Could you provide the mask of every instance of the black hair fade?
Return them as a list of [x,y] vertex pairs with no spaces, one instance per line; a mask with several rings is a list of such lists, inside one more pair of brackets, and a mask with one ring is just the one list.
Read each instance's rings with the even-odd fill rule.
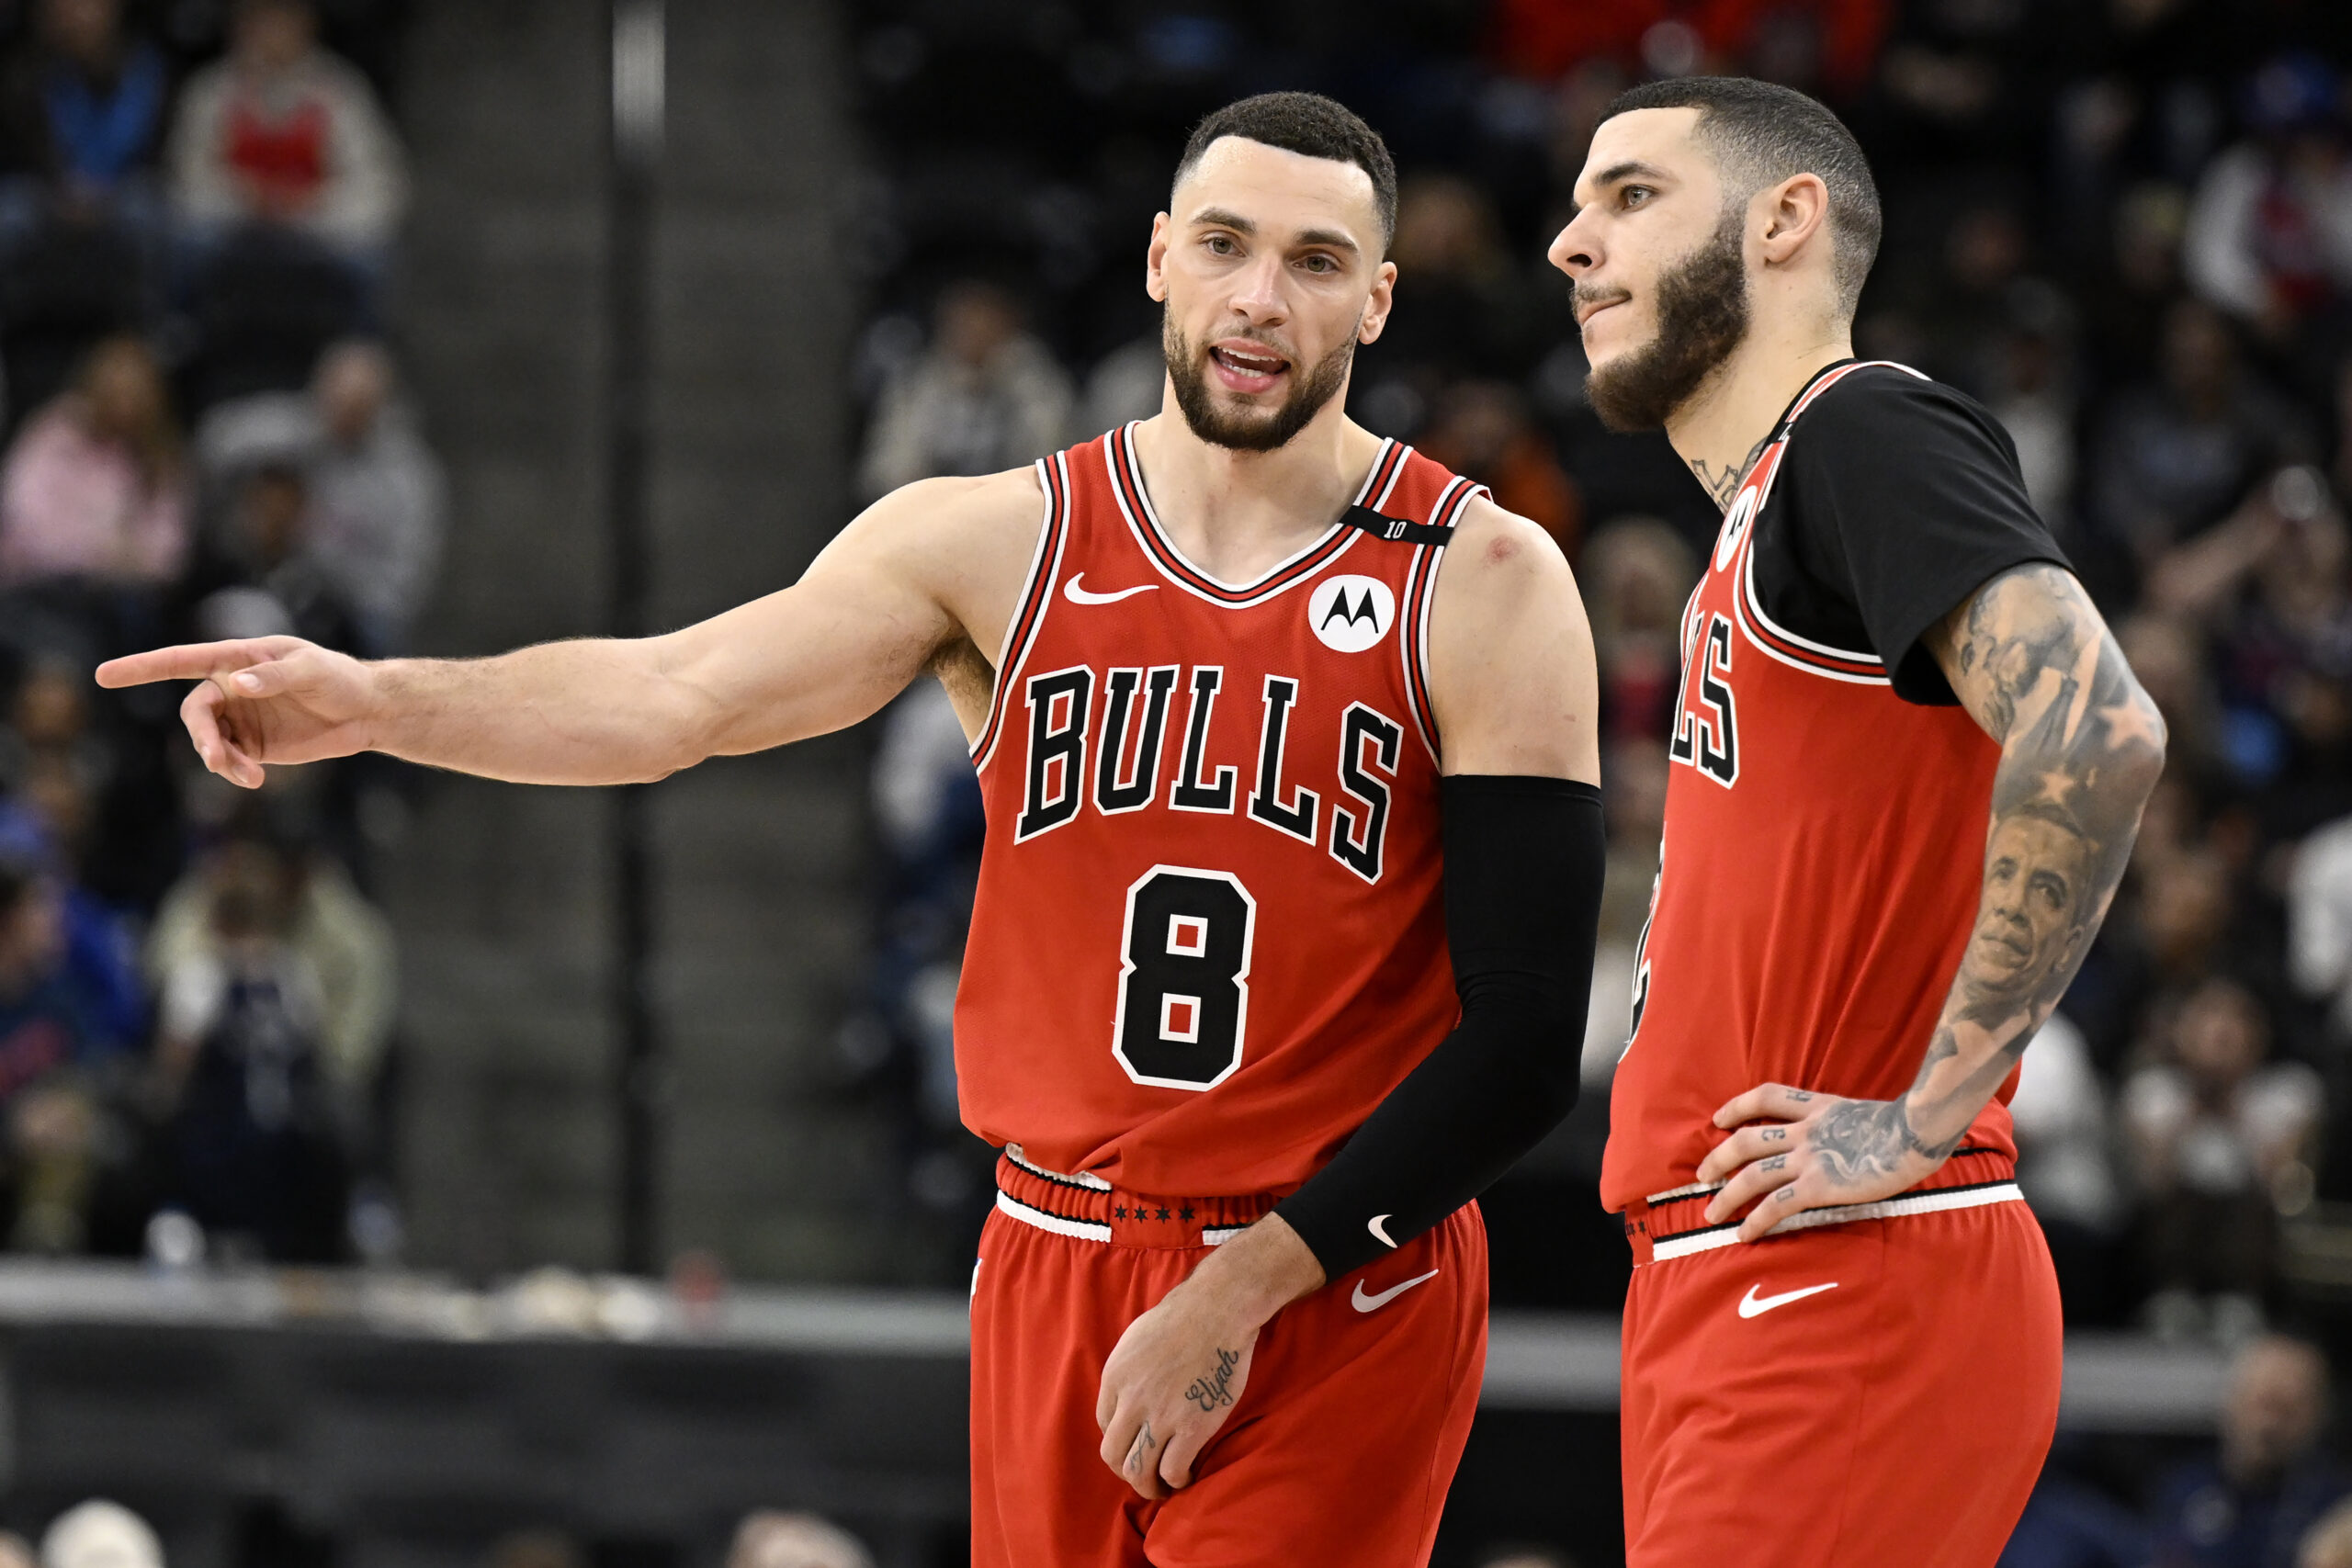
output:
[[1771,83],[1741,77],[1695,76],[1645,84],[1623,92],[1605,107],[1601,120],[1641,109],[1690,107],[1701,110],[1697,134],[1714,151],[1736,197],[1804,172],[1816,175],[1826,188],[1840,306],[1851,317],[1881,241],[1883,220],[1878,192],[1866,158],[1851,132],[1828,108],[1808,96]]
[[1360,117],[1332,98],[1308,92],[1283,91],[1241,99],[1208,114],[1193,130],[1178,164],[1173,183],[1180,184],[1215,141],[1228,135],[1306,156],[1351,164],[1362,168],[1372,180],[1381,226],[1383,253],[1394,240],[1397,205],[1397,179],[1394,162],[1382,138]]

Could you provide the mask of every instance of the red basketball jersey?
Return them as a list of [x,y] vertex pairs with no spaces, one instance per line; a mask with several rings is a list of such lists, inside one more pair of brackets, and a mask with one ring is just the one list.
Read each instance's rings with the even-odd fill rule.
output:
[[[1601,1199],[1612,1210],[1692,1188],[1698,1164],[1722,1137],[1711,1119],[1734,1096],[1767,1081],[1849,1097],[1890,1100],[1910,1089],[1939,1015],[1980,903],[1990,790],[2000,751],[1962,707],[1919,705],[1898,698],[1878,657],[1804,638],[1774,624],[1760,609],[1753,567],[1754,525],[1804,409],[1860,365],[1828,371],[1797,401],[1747,475],[1682,619],[1682,660],[1659,876],[1635,967],[1634,1031],[1614,1076]],[[2007,1111],[2014,1074],[1970,1130],[1962,1145],[2015,1156]]]
[[[1092,1173],[1130,1190],[1203,1196],[1287,1191],[1305,1181],[1457,1020],[1441,906],[1437,740],[1427,695],[1425,633],[1442,545],[1389,540],[1341,523],[1253,584],[1224,584],[1185,561],[1153,513],[1128,426],[1039,463],[1046,509],[1036,557],[1000,655],[990,715],[973,750],[987,808],[987,835],[955,1021],[962,1117],[977,1134],[1052,1170]],[[1406,447],[1385,444],[1358,501],[1389,517],[1451,525],[1478,489]]]

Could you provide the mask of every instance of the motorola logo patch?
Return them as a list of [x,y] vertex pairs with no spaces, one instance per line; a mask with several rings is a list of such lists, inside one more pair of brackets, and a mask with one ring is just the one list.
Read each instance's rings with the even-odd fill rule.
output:
[[1321,643],[1340,652],[1357,652],[1372,648],[1385,637],[1394,624],[1396,607],[1393,592],[1385,583],[1366,576],[1342,575],[1326,580],[1317,585],[1307,599],[1308,624]]

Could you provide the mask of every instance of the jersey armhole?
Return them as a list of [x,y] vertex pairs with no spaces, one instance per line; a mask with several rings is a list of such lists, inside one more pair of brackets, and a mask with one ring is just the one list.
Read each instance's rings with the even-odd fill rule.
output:
[[[1448,546],[1440,544],[1414,546],[1414,557],[1407,570],[1405,600],[1399,607],[1399,643],[1407,697],[1414,723],[1433,766],[1442,767],[1442,745],[1430,694],[1428,651],[1430,625],[1437,581]],[[1457,475],[1440,494],[1428,517],[1428,525],[1453,530],[1473,499],[1491,495],[1486,487]]]
[[1069,487],[1066,453],[1058,453],[1035,465],[1044,498],[1038,537],[1030,569],[998,655],[989,710],[982,731],[970,747],[975,772],[986,771],[1001,737],[1007,697],[1035,642],[1046,613],[1069,533]]

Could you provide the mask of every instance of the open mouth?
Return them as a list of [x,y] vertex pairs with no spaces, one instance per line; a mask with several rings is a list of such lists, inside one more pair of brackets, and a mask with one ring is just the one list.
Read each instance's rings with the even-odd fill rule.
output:
[[1272,389],[1289,367],[1290,361],[1255,343],[1233,342],[1212,346],[1209,355],[1222,383],[1235,391],[1244,393],[1261,392]]

